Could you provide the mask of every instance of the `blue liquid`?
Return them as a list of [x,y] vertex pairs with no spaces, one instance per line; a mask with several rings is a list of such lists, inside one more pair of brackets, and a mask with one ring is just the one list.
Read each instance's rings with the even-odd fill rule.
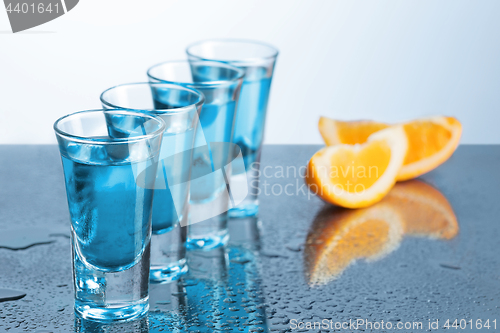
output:
[[184,216],[186,212],[189,190],[190,165],[192,160],[192,146],[194,138],[194,130],[190,129],[180,133],[164,133],[158,165],[158,169],[153,204],[152,226],[153,234],[161,234],[170,231]]
[[[207,97],[213,103],[203,105],[200,115],[200,122],[202,130],[197,133],[195,146],[202,146],[206,140],[209,149],[205,151],[199,150],[195,152],[205,152],[193,155],[193,179],[198,174],[205,174],[208,167],[213,172],[225,165],[229,162],[229,145],[212,144],[210,143],[232,142],[232,134],[236,104],[233,100],[218,102],[216,98],[206,91],[201,89]],[[225,181],[221,173],[216,173],[212,173],[202,179],[199,178],[193,181],[193,186],[191,190],[191,202],[200,203],[208,202],[214,199],[220,191],[224,189],[226,185]],[[230,91],[219,91],[226,94],[228,99],[231,97]]]
[[[195,149],[192,162],[191,201],[195,203],[203,203],[212,201],[225,186],[225,182],[221,174],[211,175],[214,171],[227,164],[231,152],[228,145],[211,145],[212,142],[232,142],[236,105],[236,99],[240,88],[242,72],[223,67],[209,66],[202,64],[191,64],[190,72],[192,77],[192,82],[184,82],[179,84],[189,88],[193,88],[203,93],[205,100],[199,115],[200,124],[197,131],[194,144]],[[162,110],[168,110],[189,105],[194,102],[176,91],[174,95],[170,89],[152,88],[155,109]],[[203,85],[207,81],[227,81],[227,84],[215,85]],[[155,232],[156,217],[153,217],[153,231]],[[166,144],[162,143],[162,151]],[[152,81],[162,81],[156,78]],[[169,79],[176,80],[174,76]],[[153,214],[156,215],[156,207]],[[167,128],[169,127],[167,120]]]
[[236,104],[233,100],[226,103],[216,104],[208,104],[203,106],[200,115],[200,122],[207,142],[231,142],[232,131]]
[[154,179],[156,168],[150,168],[145,173],[145,184],[150,184],[149,189],[136,186],[134,171],[139,165],[144,163],[151,166],[151,162],[91,165],[74,161],[62,156],[69,208],[76,249],[79,253],[79,257],[86,263],[102,271],[122,271],[132,266],[141,259],[144,250],[150,238],[151,205],[153,196],[152,186]]
[[153,234],[161,234],[169,231],[174,227],[175,222],[179,220],[172,197],[172,195],[169,189],[161,190],[156,188],[155,193],[155,197],[153,203],[152,228]]
[[[244,80],[238,104],[237,117],[235,126],[234,141],[241,148],[244,159],[246,169],[248,170],[253,162],[257,161],[259,153],[263,140],[266,113],[270,90],[271,78],[263,78],[259,80],[245,81]],[[240,174],[245,172],[245,170],[233,170],[233,174]]]

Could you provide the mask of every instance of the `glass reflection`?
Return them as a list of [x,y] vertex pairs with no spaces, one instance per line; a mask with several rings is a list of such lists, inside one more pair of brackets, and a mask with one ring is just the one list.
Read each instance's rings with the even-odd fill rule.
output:
[[185,287],[186,283],[179,280],[173,282],[160,284],[150,284],[150,294],[149,331],[150,333],[171,332],[184,332],[185,322],[185,315],[187,307],[187,295]]
[[146,333],[150,332],[149,329],[149,324],[147,316],[144,316],[140,318],[128,321],[120,322],[111,322],[107,323],[99,322],[94,321],[85,319],[81,317],[75,313],[75,322],[74,320],[75,333],[110,333],[114,332],[119,333],[123,332]]
[[405,182],[397,183],[384,199],[375,205],[365,208],[351,210],[330,205],[326,205],[315,218],[308,234],[304,254],[305,269],[306,277],[310,285],[323,285],[337,278],[353,262],[360,259],[364,259],[369,263],[380,259],[397,249],[404,236],[415,236],[449,240],[455,237],[459,231],[457,219],[450,204],[441,192],[418,179]]
[[258,222],[256,218],[229,220],[230,243],[226,246],[208,251],[188,251],[188,262],[190,269],[189,273],[183,280],[190,279],[198,282],[186,287],[188,304],[186,321],[189,325],[189,330],[200,332],[227,331],[252,332],[262,332],[267,331],[264,302],[261,292],[261,280],[258,272],[257,253],[260,247],[259,242]]
[[148,316],[137,320],[119,323],[101,323],[85,320],[79,317],[75,318],[75,332],[147,332],[151,333],[172,332],[211,332],[218,331],[263,332],[268,331],[267,321],[259,271],[258,254],[260,249],[259,224],[257,218],[243,218],[229,221],[230,242],[226,246],[207,251],[193,250],[186,252],[190,271],[179,280],[168,283],[150,285],[150,311]]

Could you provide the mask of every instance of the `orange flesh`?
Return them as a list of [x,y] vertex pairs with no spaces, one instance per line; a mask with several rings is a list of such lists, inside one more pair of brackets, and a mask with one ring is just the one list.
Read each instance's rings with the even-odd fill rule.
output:
[[[342,149],[343,151],[332,156],[330,162],[333,167],[329,171],[329,176],[332,184],[340,186],[343,189],[351,193],[360,192],[360,190],[370,188],[384,173],[391,159],[391,151],[387,143],[379,141],[375,141],[359,152],[354,152],[348,149]],[[355,188],[358,184],[363,185]]]
[[369,121],[345,122],[337,121],[336,126],[337,126],[338,134],[341,142],[347,144],[358,144],[365,143],[370,135],[378,131],[389,127],[388,125],[380,123]]
[[440,125],[429,122],[415,122],[404,125],[404,128],[407,135],[409,145],[407,154],[404,163],[406,165],[419,161],[440,151],[449,141],[451,139],[452,133]]
[[[430,119],[414,120],[403,125],[408,139],[408,152],[405,158],[402,169],[398,178],[399,181],[407,180],[416,177],[433,169],[445,161],[453,152],[458,144],[458,140],[453,139],[458,134],[460,138],[461,126],[459,121],[452,117],[437,117]],[[365,143],[370,135],[374,133],[390,126],[390,125],[369,120],[351,121],[342,121],[321,117],[318,126],[321,134],[324,140],[327,145],[346,144],[360,144]],[[452,139],[456,144],[452,147],[446,148]],[[431,159],[435,156],[443,156],[438,161]],[[422,162],[418,169],[414,169],[417,162]],[[444,120],[447,124],[441,124]],[[429,162],[424,162],[429,159]]]

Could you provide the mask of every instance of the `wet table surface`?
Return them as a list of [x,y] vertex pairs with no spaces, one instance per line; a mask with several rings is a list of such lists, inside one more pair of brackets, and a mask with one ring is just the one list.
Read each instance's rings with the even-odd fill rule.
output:
[[0,302],[0,331],[19,332],[276,332],[284,331],[330,332],[423,332],[427,331],[460,332],[500,332],[500,204],[500,146],[461,146],[450,160],[437,169],[416,180],[398,185],[383,202],[363,210],[343,210],[326,204],[306,190],[303,184],[303,167],[319,146],[301,145],[266,145],[263,151],[259,218],[231,220],[229,224],[231,239],[227,247],[207,252],[189,252],[190,273],[177,283],[150,286],[150,315],[139,320],[115,324],[100,324],[78,318],[74,315],[69,237],[69,218],[60,159],[56,146],[5,146],[0,146],[0,290],[6,301]]

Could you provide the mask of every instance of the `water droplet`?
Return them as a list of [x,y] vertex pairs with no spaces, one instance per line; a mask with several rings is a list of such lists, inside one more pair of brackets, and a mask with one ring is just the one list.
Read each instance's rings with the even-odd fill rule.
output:
[[185,292],[175,292],[170,294],[174,295],[172,296],[181,297],[185,296],[188,294]]
[[454,270],[458,270],[462,268],[456,265],[449,264],[443,263],[438,264],[443,268],[451,269]]
[[20,291],[8,289],[0,289],[0,302],[11,301],[17,300],[21,299],[26,296],[26,293]]
[[3,230],[0,236],[0,248],[4,248],[12,250],[23,250],[31,247],[37,245],[48,244],[54,242],[54,239],[49,237],[50,232],[45,229],[41,229],[31,228],[29,229],[23,229]]
[[246,258],[242,257],[237,257],[235,258],[230,260],[230,262],[241,264],[245,264],[250,262],[250,260]]

